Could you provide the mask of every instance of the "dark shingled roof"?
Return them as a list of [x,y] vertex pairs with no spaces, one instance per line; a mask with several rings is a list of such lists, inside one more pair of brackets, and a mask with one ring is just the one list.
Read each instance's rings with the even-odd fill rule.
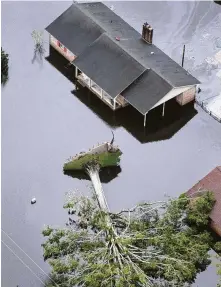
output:
[[104,31],[101,27],[83,13],[77,6],[73,4],[47,27],[46,30],[77,56],[87,47],[99,37]]
[[147,70],[125,90],[122,94],[123,97],[133,106],[141,113],[144,114],[149,110],[160,100],[172,89],[172,86],[165,81],[165,80],[158,76],[155,72],[151,70]]
[[[122,92],[125,98],[142,113],[146,113],[151,108],[168,93],[168,89],[178,87],[195,85],[201,83],[152,43],[152,46],[144,41],[139,33],[104,4],[100,2],[90,2],[88,3],[77,3],[73,4],[60,16],[45,29],[56,38],[78,57],[73,63],[93,80],[99,86],[113,97]],[[152,70],[143,74],[136,83],[132,83],[145,71],[145,70]],[[116,41],[116,37],[120,37],[120,41]],[[128,86],[130,86],[127,90],[123,92]]]
[[[151,69],[164,79],[170,84],[174,87],[180,87],[182,86],[199,84],[200,82],[191,75],[184,69],[163,52],[153,44],[151,45],[145,42],[142,38],[140,33],[138,32],[120,17],[114,13],[114,12],[101,2],[93,2],[91,3],[78,3],[77,6],[89,17],[107,32],[110,36],[115,42],[115,37],[119,37],[121,40],[117,44],[144,66]],[[152,51],[155,54],[151,54]]]
[[135,80],[147,69],[140,64],[123,50],[104,33],[94,42],[87,48],[86,48],[82,54],[73,61],[73,64],[79,68],[82,71],[90,78],[113,98],[114,98],[130,85]]
[[214,169],[196,184],[187,192],[187,195],[193,197],[198,195],[197,192],[202,191],[200,192],[206,191],[210,191],[214,193],[214,196],[216,200],[216,202],[210,215],[212,222],[211,226],[214,230],[216,232],[221,236],[221,166],[219,166]]

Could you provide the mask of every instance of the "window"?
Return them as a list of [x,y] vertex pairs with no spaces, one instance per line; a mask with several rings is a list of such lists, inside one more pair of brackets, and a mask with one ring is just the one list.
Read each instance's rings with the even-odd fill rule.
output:
[[67,52],[67,48],[62,44],[58,41],[57,40],[57,44],[59,47],[60,48],[63,50],[65,51],[63,52]]
[[64,49],[64,45],[62,45],[59,41],[59,47],[62,49]]

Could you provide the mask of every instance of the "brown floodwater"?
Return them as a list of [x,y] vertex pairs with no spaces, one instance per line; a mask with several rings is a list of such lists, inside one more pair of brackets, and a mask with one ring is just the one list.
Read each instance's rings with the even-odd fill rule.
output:
[[[104,189],[110,208],[114,211],[132,206],[142,200],[161,200],[165,195],[176,196],[188,189],[221,162],[221,125],[195,105],[190,105],[182,109],[173,101],[166,104],[165,119],[161,119],[161,106],[148,116],[146,130],[143,129],[143,119],[137,112],[130,108],[113,113],[85,89],[76,90],[73,82],[68,79],[70,72],[64,69],[64,61],[53,52],[49,58],[48,36],[45,31],[46,58],[42,63],[32,62],[34,46],[31,34],[33,30],[42,30],[69,6],[72,2],[2,2],[2,46],[9,54],[10,62],[8,83],[2,88],[2,229],[8,234],[2,233],[2,240],[11,250],[2,243],[2,287],[35,287],[43,286],[39,279],[44,281],[49,268],[43,260],[41,244],[43,240],[41,233],[44,224],[63,225],[68,217],[62,208],[66,192],[78,189],[87,193],[90,182],[84,179],[80,180],[63,174],[62,170],[64,161],[70,156],[88,148],[97,143],[111,139],[111,129],[114,130],[116,142],[123,152],[120,169],[104,181]],[[175,60],[181,62],[182,45],[186,43],[185,67],[203,82],[203,90],[200,96],[205,97],[215,96],[220,89],[220,83],[215,76],[218,68],[204,63],[204,58],[213,57],[220,47],[221,6],[211,2],[111,2],[116,12],[139,31],[144,20],[150,22],[154,28],[154,42]],[[216,285],[215,269],[212,265],[199,276],[194,286],[206,287]],[[19,248],[20,247],[39,265],[39,269]],[[36,197],[37,201],[35,205],[30,205],[31,197]],[[39,278],[34,275],[24,264],[28,266]]]

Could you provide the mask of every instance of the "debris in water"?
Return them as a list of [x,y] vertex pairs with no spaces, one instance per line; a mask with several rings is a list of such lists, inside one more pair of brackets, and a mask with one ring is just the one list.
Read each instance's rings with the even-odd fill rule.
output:
[[153,53],[155,52],[151,52],[151,55],[155,54]]
[[35,204],[36,202],[36,198],[32,198],[31,203],[31,204]]

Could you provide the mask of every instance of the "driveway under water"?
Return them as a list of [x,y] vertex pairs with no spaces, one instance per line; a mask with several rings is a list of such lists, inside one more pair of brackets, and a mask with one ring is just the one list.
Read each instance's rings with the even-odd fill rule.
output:
[[[109,206],[113,210],[130,207],[142,200],[158,200],[163,198],[165,193],[171,196],[177,196],[188,189],[220,163],[221,159],[221,125],[199,108],[187,107],[182,110],[173,102],[166,104],[165,118],[161,119],[160,106],[147,120],[147,130],[143,130],[143,118],[130,108],[115,115],[86,90],[76,91],[73,83],[55,68],[60,59],[51,63],[49,59],[40,64],[31,62],[33,55],[33,41],[30,34],[34,29],[42,30],[69,6],[72,2],[2,2],[2,46],[10,56],[9,82],[2,89],[2,230],[2,239],[7,246],[2,244],[2,286],[38,287],[44,285],[38,279],[44,280],[49,269],[48,265],[43,262],[41,244],[43,240],[41,233],[44,224],[63,225],[68,217],[62,208],[66,192],[78,189],[86,193],[90,182],[78,180],[63,174],[62,170],[64,161],[70,156],[88,148],[99,142],[111,140],[111,129],[114,129],[116,142],[122,150],[121,171],[115,179],[103,185]],[[175,60],[180,63],[183,43],[187,45],[186,68],[201,80],[206,82],[202,86],[208,97],[220,91],[220,82],[213,77],[216,68],[204,66],[204,59],[212,56],[216,53],[221,22],[221,6],[211,2],[120,2],[112,3],[116,12],[139,31],[144,20],[150,22],[154,28],[154,42]],[[194,285],[202,287],[215,286],[217,281],[215,268],[211,265],[207,271],[201,274]],[[197,36],[205,32],[209,34],[202,44]],[[20,250],[18,245],[39,265],[40,269]],[[37,202],[34,206],[30,204],[31,197],[36,197]],[[39,278],[34,275],[24,264],[28,266]],[[45,46],[48,56],[48,42]],[[9,235],[17,245],[7,236]],[[45,32],[46,42],[48,38]]]

